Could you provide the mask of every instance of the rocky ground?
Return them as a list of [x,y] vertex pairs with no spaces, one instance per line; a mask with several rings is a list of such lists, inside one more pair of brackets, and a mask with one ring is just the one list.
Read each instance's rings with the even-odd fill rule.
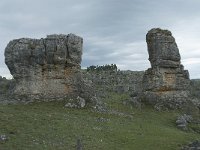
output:
[[[66,102],[42,102],[36,103],[36,102],[26,105],[0,105],[0,149],[7,150],[17,149],[24,150],[45,150],[58,149],[62,150],[69,149],[76,149],[76,147],[81,147],[84,149],[91,150],[95,149],[98,150],[102,149],[117,150],[125,149],[130,150],[134,149],[141,150],[147,149],[150,150],[175,150],[180,149],[186,145],[191,141],[200,140],[199,138],[200,134],[190,129],[195,124],[188,124],[188,131],[183,131],[176,126],[176,119],[184,113],[177,111],[163,111],[159,112],[151,108],[146,107],[142,107],[142,109],[137,109],[128,105],[124,105],[123,101],[127,99],[128,95],[122,94],[110,93],[105,100],[106,102],[107,109],[103,111],[98,111],[95,109],[84,109],[86,108],[79,109],[73,108],[73,109],[65,107]],[[195,129],[200,129],[199,124]]]
[[[48,149],[58,145],[66,148],[69,143],[69,148],[77,147],[77,143],[85,148],[90,149],[92,145],[98,149],[105,148],[116,149],[116,140],[119,139],[118,147],[124,149],[130,149],[134,148],[143,149],[146,147],[138,140],[146,139],[145,142],[149,149],[157,149],[159,144],[159,149],[177,149],[194,147],[194,144],[186,146],[188,142],[198,139],[200,132],[200,125],[196,117],[189,114],[184,114],[187,112],[170,111],[172,112],[158,112],[148,108],[134,99],[140,91],[140,87],[142,79],[143,72],[125,71],[98,71],[100,72],[82,70],[83,77],[86,82],[94,82],[96,86],[94,86],[96,95],[102,100],[101,104],[94,109],[83,109],[85,105],[80,98],[79,102],[83,107],[82,109],[75,107],[72,110],[66,107],[64,107],[70,103],[61,101],[56,104],[54,102],[44,103],[34,103],[27,105],[7,105],[1,105],[0,111],[1,115],[0,119],[3,121],[0,124],[1,145],[6,150],[13,146],[23,149],[27,149],[26,145],[20,145],[17,141],[28,139],[30,147]],[[65,126],[58,126],[55,124],[63,124],[63,118],[59,118],[56,114],[65,116],[65,114],[71,114],[66,117],[70,120],[69,124]],[[51,122],[49,125],[49,119],[40,114],[49,115],[54,115],[54,120],[58,120],[55,122]],[[33,126],[40,126],[39,123],[46,127],[47,131],[43,132],[41,127],[36,130]],[[170,143],[175,140],[175,136],[173,135],[180,136],[178,141],[176,141],[176,146]],[[196,82],[195,85],[192,89],[196,94],[199,89]],[[98,116],[96,119],[98,123],[94,125],[92,117],[93,115]],[[24,124],[29,130],[23,130],[20,128],[20,124]],[[169,136],[172,141],[168,139],[159,140],[164,135]],[[60,131],[58,135],[56,130],[65,130],[66,134],[71,135],[67,136]],[[168,146],[164,146],[158,142],[168,141]],[[47,134],[49,131],[56,129],[53,136]],[[70,134],[68,126],[72,127],[72,124],[76,124],[77,128],[70,129]],[[6,93],[5,91],[9,89],[7,85],[7,89],[4,91],[5,97],[2,93],[0,96],[5,100]],[[122,135],[121,139],[117,138],[119,128]],[[157,143],[152,143],[147,139],[156,139]],[[127,139],[126,144],[120,143],[123,138]],[[7,81],[3,79],[6,84],[13,83],[13,81]],[[141,126],[141,132],[138,132],[137,126]],[[78,125],[87,126],[84,130]],[[93,130],[96,138],[91,143],[91,139],[94,138]],[[25,121],[20,121],[23,117],[27,118]],[[53,140],[53,137],[58,136],[57,140]],[[48,137],[48,139],[43,139],[44,135]],[[29,112],[25,117],[24,112]],[[38,120],[39,125],[33,120]],[[62,112],[56,111],[62,108]],[[144,126],[144,124],[149,124],[150,126]],[[66,141],[61,140],[63,136]],[[194,95],[198,100],[198,95]],[[84,114],[86,118],[80,116]],[[108,134],[111,138],[106,138]],[[29,132],[30,136],[25,135]],[[5,128],[6,124],[10,125]],[[87,118],[91,118],[91,120],[85,119]],[[158,122],[162,123],[158,126]],[[124,130],[120,130],[125,126]],[[139,76],[142,78],[135,78]],[[156,130],[160,127],[159,131]],[[144,116],[150,116],[148,118]],[[192,85],[194,85],[195,80]],[[101,134],[97,136],[96,134]]]

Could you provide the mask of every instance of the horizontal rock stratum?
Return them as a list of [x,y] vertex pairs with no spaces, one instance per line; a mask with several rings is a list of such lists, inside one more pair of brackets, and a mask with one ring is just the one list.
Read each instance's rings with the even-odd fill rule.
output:
[[26,95],[30,96],[34,98],[38,97],[47,98],[62,98],[66,96],[72,95],[79,96],[81,92],[83,84],[80,72],[80,67],[82,56],[83,39],[80,37],[73,34],[63,35],[49,35],[45,38],[39,39],[35,39],[23,38],[10,41],[5,50],[5,62],[9,69],[16,82],[13,92],[15,94],[22,95]]

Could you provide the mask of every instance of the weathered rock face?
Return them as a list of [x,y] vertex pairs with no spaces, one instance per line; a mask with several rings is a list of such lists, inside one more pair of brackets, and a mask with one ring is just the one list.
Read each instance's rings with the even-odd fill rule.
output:
[[142,71],[128,71],[130,70],[124,71],[89,71],[83,70],[82,73],[84,79],[92,82],[95,86],[96,95],[99,97],[104,97],[108,96],[106,94],[110,92],[114,92],[120,94],[130,94],[136,96],[142,91],[142,79],[144,72]]
[[147,34],[146,39],[148,47],[149,59],[151,63],[151,68],[145,71],[143,79],[143,99],[148,102],[152,104],[166,103],[169,107],[178,107],[182,105],[188,100],[190,84],[189,75],[188,71],[183,69],[185,68],[181,64],[179,51],[175,40],[170,31],[166,30],[156,29],[151,29]]
[[169,30],[162,30],[158,28],[157,29],[153,29],[148,32],[146,36],[146,40],[148,48],[149,58],[152,68],[160,67],[165,68],[176,68],[180,67],[180,56],[178,48],[174,38]]
[[81,88],[83,83],[80,71],[80,67],[82,52],[83,39],[73,34],[67,35],[50,35],[43,39],[32,39],[24,38],[11,41],[7,46],[5,50],[5,62],[14,78],[16,80],[16,84],[13,90],[14,94],[22,95],[26,95],[30,96],[34,98],[40,97],[45,98],[62,98],[66,96],[73,95],[77,96],[83,93]]
[[[11,41],[7,46],[5,50],[5,62],[7,65],[11,73],[15,79],[27,77],[32,76],[34,76],[33,72],[36,74],[42,71],[38,71],[39,68],[43,68],[43,70],[50,72],[52,71],[50,70],[55,70],[56,64],[58,68],[59,67],[65,68],[74,67],[78,68],[80,67],[82,52],[82,48],[83,40],[82,38],[72,34],[68,34],[70,35],[50,35],[46,37],[48,38],[42,39],[30,39],[24,38]],[[60,75],[58,76],[62,76],[62,74]],[[36,67],[39,66],[38,68]]]

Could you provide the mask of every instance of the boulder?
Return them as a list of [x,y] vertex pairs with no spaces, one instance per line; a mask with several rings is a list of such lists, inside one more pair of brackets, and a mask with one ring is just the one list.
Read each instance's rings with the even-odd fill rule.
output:
[[8,140],[8,137],[6,135],[2,134],[1,136],[0,134],[0,142],[3,142]]
[[188,145],[183,147],[182,150],[199,150],[200,148],[200,141],[196,140],[197,141],[192,142]]
[[85,99],[78,96],[76,99],[70,99],[68,103],[64,105],[66,106],[64,107],[71,108],[84,108],[86,106],[86,102]]
[[177,127],[181,129],[182,130],[187,130],[188,128],[187,127],[188,123],[191,123],[193,119],[191,115],[187,115],[185,114],[180,116],[179,116],[176,121],[176,123]]

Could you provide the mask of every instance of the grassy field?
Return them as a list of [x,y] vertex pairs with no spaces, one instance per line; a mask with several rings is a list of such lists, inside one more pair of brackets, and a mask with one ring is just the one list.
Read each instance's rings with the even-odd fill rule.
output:
[[108,98],[110,100],[108,104],[109,108],[120,113],[108,113],[110,114],[96,112],[90,109],[70,109],[64,107],[64,102],[46,102],[34,103],[27,105],[0,105],[0,135],[5,134],[9,139],[6,141],[0,143],[0,150],[72,150],[76,149],[77,139],[80,139],[84,150],[176,150],[181,148],[181,146],[189,142],[200,138],[200,134],[191,131],[187,133],[176,128],[175,121],[180,112],[176,111],[164,112],[158,112],[150,108],[135,109],[128,106],[123,106],[121,103],[126,96],[112,95]]

